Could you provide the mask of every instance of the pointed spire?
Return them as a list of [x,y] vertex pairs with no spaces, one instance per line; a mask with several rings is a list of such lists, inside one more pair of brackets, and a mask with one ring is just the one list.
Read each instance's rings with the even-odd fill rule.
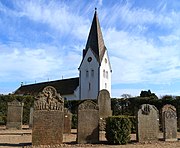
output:
[[91,27],[87,42],[85,50],[87,52],[88,49],[91,48],[97,58],[99,62],[101,62],[106,49],[106,47],[105,47],[103,38],[99,22],[97,14],[97,8],[95,8],[95,11]]

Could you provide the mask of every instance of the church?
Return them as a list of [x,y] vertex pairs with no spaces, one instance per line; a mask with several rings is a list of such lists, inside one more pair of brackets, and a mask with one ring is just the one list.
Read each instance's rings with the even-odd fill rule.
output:
[[14,94],[19,95],[32,95],[34,96],[38,94],[38,92],[42,91],[44,87],[49,86],[53,86],[62,97],[67,100],[75,100],[92,99],[96,99],[100,90],[107,89],[111,95],[111,75],[112,71],[110,63],[107,49],[104,43],[103,37],[96,9],[94,15],[90,30],[85,48],[84,50],[83,48],[82,60],[78,69],[79,71],[79,77],[72,78],[68,79],[64,79],[58,80],[39,83],[20,86],[15,92]]

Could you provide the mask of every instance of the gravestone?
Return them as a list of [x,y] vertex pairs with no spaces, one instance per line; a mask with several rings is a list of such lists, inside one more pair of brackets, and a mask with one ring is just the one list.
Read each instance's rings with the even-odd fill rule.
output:
[[109,92],[107,90],[103,89],[104,90],[99,91],[98,97],[97,100],[98,98],[99,113],[100,120],[99,121],[99,127],[101,131],[105,130],[106,122],[106,118],[110,116],[112,116],[111,104],[111,100]]
[[177,141],[177,119],[176,108],[173,106],[168,104],[166,105],[162,108],[162,115],[163,131],[163,137],[165,141]]
[[112,116],[111,104],[111,100],[109,92],[107,90],[103,89],[104,90],[99,91],[98,98],[99,114],[100,118],[106,118],[110,116]]
[[72,117],[72,113],[66,108],[64,108],[64,134],[71,134],[71,125]]
[[32,129],[33,121],[33,114],[34,110],[32,106],[30,109],[29,122],[29,128]]
[[137,141],[141,142],[150,141],[154,141],[158,140],[159,126],[159,116],[157,108],[155,106],[147,104],[142,104],[140,108],[137,115],[137,130],[136,134],[137,138]]
[[78,110],[78,121],[77,138],[77,142],[81,144],[88,143],[98,143],[99,141],[99,125],[98,127],[99,121],[99,109],[97,104],[90,100],[86,100],[79,105]]
[[8,108],[7,117],[7,121],[6,128],[9,129],[22,129],[22,125],[23,113],[23,109],[24,103],[22,103],[15,99],[16,100],[11,101],[13,102],[8,102]]
[[46,145],[61,144],[63,141],[64,118],[64,102],[59,93],[58,95],[55,88],[51,86],[48,86],[44,88],[42,92],[39,93],[34,104],[33,124],[32,135],[32,145]]

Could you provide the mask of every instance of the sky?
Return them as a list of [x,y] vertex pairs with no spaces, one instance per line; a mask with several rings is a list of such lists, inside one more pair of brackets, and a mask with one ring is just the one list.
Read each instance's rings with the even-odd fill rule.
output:
[[77,77],[79,75],[78,70],[82,57],[82,51],[85,47],[96,6],[105,44],[107,48],[112,68],[112,92],[111,97],[119,97],[123,94],[130,94],[133,96],[138,96],[142,90],[150,90],[159,96],[168,95],[180,95],[180,0],[113,0],[35,0],[0,0],[0,94],[6,94],[14,92],[22,84],[30,84],[47,81]]

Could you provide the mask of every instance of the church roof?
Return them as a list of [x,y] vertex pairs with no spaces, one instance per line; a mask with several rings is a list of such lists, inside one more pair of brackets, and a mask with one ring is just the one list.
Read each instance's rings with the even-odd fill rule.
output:
[[100,25],[96,10],[95,11],[91,27],[88,38],[86,45],[84,57],[86,53],[89,48],[91,48],[93,52],[94,52],[96,57],[99,62],[101,62],[104,54],[106,50],[106,49],[103,38]]
[[58,91],[56,92],[61,94],[59,95],[64,95],[73,94],[75,89],[79,86],[79,77],[77,77],[75,78],[65,79],[52,81],[39,83],[27,85],[23,85],[18,88],[15,92],[14,94],[21,95],[33,95],[33,96],[38,94],[39,92],[43,90],[44,87],[48,86],[52,86]]

